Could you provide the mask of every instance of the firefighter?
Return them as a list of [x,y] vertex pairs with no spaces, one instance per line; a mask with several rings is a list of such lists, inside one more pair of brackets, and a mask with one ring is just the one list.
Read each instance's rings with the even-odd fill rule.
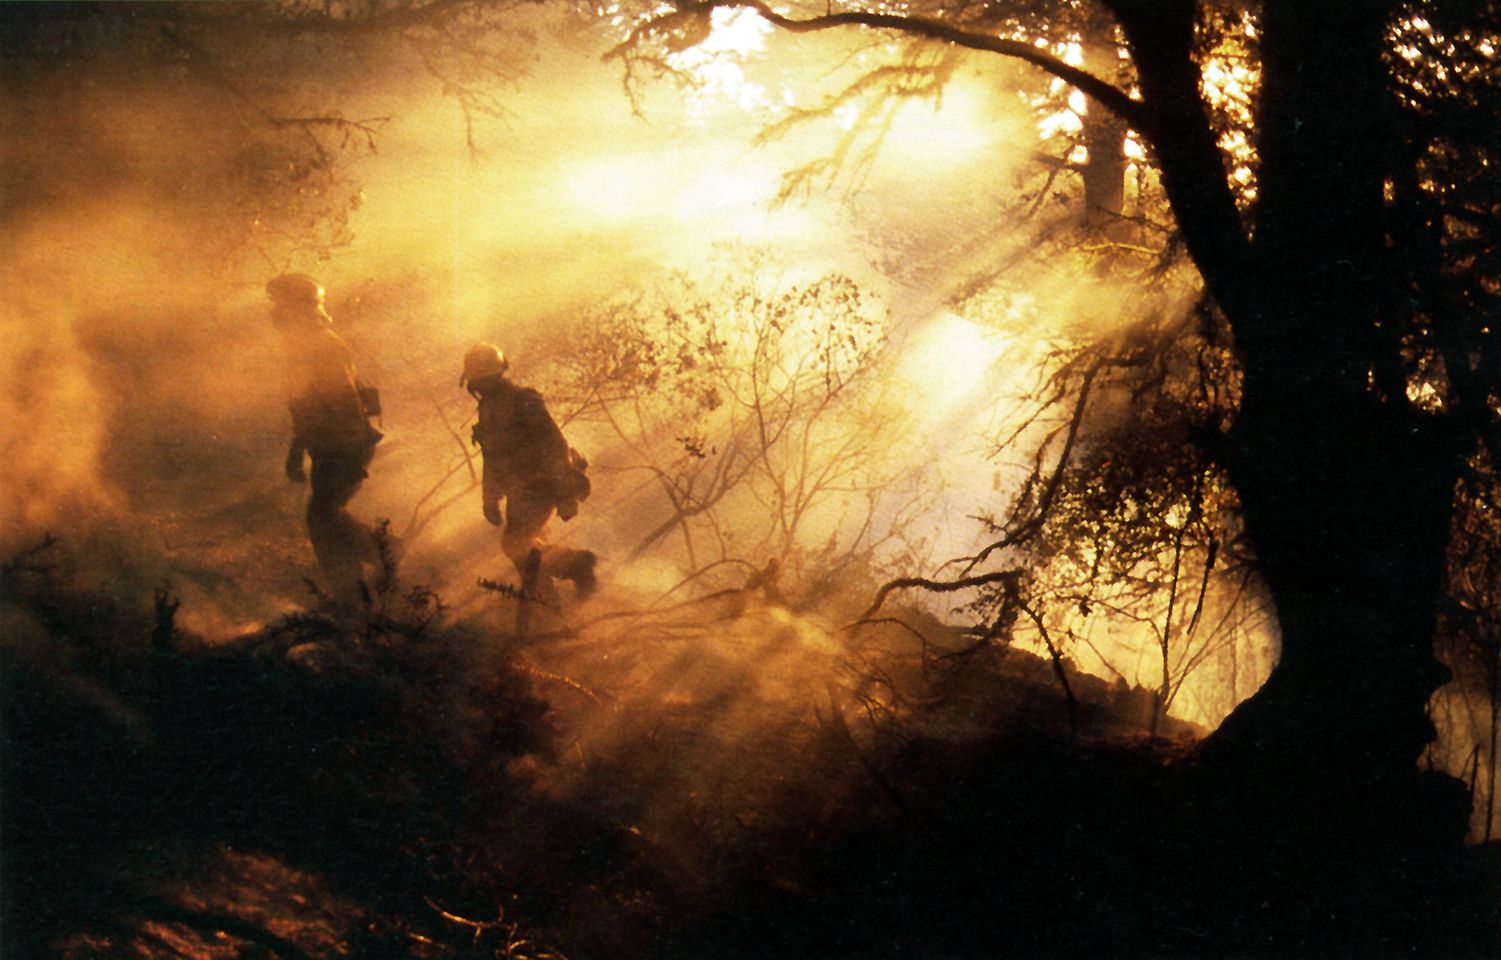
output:
[[[284,470],[293,482],[311,481],[306,515],[307,531],[320,568],[333,589],[336,602],[351,602],[359,596],[365,566],[381,561],[370,530],[352,518],[345,508],[366,477],[380,434],[369,421],[380,413],[378,393],[358,380],[347,343],[330,327],[332,322],[324,307],[325,290],[306,274],[283,274],[269,281],[265,288],[272,301],[272,323],[282,336],[287,366],[287,390],[293,430]],[[311,462],[311,472],[304,471],[305,458]]]
[[580,503],[590,492],[585,459],[570,447],[537,391],[516,385],[506,378],[508,362],[500,349],[490,344],[477,344],[466,353],[460,385],[478,400],[478,418],[472,437],[483,453],[482,507],[485,519],[496,526],[502,523],[500,500],[506,501],[502,547],[520,574],[524,589],[534,586],[537,597],[546,602],[556,602],[555,579],[572,580],[577,597],[586,597],[595,589],[595,553],[547,544],[545,529],[554,511],[565,521],[576,515]]

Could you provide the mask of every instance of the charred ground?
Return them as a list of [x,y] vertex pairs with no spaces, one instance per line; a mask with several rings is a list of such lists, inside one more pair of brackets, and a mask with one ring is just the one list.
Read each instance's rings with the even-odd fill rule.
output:
[[[688,682],[666,696],[639,681],[644,672],[733,674],[731,648],[744,633],[790,629],[776,607],[749,593],[669,615],[518,640],[508,629],[515,601],[497,595],[493,615],[459,621],[403,602],[353,622],[315,612],[291,614],[254,633],[213,643],[174,627],[173,596],[125,598],[80,590],[53,567],[66,543],[15,558],[4,574],[10,630],[28,640],[3,652],[6,956],[231,957],[270,956],[805,957],[1482,955],[1497,920],[1486,851],[1427,833],[1396,810],[1371,810],[1414,854],[1395,870],[1378,871],[1332,837],[1255,835],[1236,786],[1195,762],[1192,729],[1154,740],[1140,732],[1151,699],[1069,671],[1079,736],[1069,738],[1069,707],[1050,664],[1018,649],[975,653],[968,637],[927,620],[928,644],[891,642],[862,659],[886,697],[845,682],[763,716],[753,728],[725,718],[759,708],[751,688]],[[601,643],[592,661],[566,647]]]

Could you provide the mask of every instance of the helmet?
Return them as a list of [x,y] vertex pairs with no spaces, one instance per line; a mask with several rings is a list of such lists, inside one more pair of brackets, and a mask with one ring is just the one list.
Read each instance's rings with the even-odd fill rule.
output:
[[460,381],[460,387],[465,386],[490,377],[504,374],[508,368],[508,362],[499,347],[488,343],[480,343],[470,348],[465,355],[462,375]]
[[311,276],[299,273],[289,273],[277,276],[266,284],[266,292],[277,305],[301,306],[320,308],[324,305],[325,291]]

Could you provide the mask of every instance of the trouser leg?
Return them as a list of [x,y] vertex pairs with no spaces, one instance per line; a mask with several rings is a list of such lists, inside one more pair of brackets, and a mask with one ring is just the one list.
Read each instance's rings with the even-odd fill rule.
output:
[[506,526],[502,542],[503,549],[522,577],[526,579],[528,558],[532,551],[537,551],[540,557],[537,573],[537,589],[539,597],[545,601],[556,600],[556,591],[552,581],[556,579],[571,580],[582,593],[593,589],[595,556],[592,552],[551,545],[546,542],[546,527],[554,509],[550,496],[523,493],[508,497]]
[[367,476],[366,468],[374,451],[361,454],[342,456],[320,456],[314,453],[310,480],[311,490],[307,511],[307,530],[320,568],[340,599],[347,599],[357,592],[363,575],[363,564],[377,562],[376,551],[368,528],[356,521],[345,508]]

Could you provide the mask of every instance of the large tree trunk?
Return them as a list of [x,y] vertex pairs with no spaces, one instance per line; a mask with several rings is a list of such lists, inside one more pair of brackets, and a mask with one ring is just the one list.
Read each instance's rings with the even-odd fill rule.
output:
[[1382,225],[1383,145],[1391,127],[1380,53],[1386,19],[1381,4],[1266,4],[1263,34],[1264,82],[1260,117],[1261,193],[1251,252],[1253,284],[1243,287],[1232,318],[1246,371],[1242,407],[1227,449],[1227,461],[1281,628],[1281,658],[1265,688],[1234,713],[1217,734],[1208,756],[1232,759],[1301,793],[1308,828],[1368,833],[1399,829],[1418,812],[1417,760],[1433,734],[1425,704],[1447,676],[1432,652],[1437,613],[1443,590],[1459,452],[1424,430],[1407,402],[1400,377],[1382,368],[1382,311],[1391,300]]
[[1341,780],[1382,780],[1412,771],[1432,732],[1424,707],[1446,675],[1432,653],[1437,610],[1444,588],[1450,516],[1457,460],[1413,434],[1405,418],[1387,416],[1373,403],[1358,406],[1310,385],[1282,384],[1250,389],[1235,434],[1230,473],[1240,493],[1246,526],[1275,606],[1281,633],[1281,657],[1266,687],[1230,717],[1217,738],[1296,765],[1305,760]]
[[[1237,811],[1308,840],[1336,835],[1380,844],[1380,833],[1428,821],[1416,762],[1432,734],[1425,704],[1446,676],[1432,654],[1436,612],[1443,593],[1455,479],[1464,451],[1441,445],[1410,409],[1383,312],[1394,298],[1383,231],[1383,186],[1394,130],[1382,54],[1392,5],[1321,0],[1265,0],[1261,20],[1262,84],[1257,115],[1259,193],[1248,238],[1225,186],[1225,171],[1206,119],[1192,56],[1194,0],[1109,0],[1127,34],[1150,113],[1148,129],[1184,240],[1234,331],[1244,370],[1241,412],[1222,454],[1243,502],[1245,523],[1281,625],[1282,656],[1265,688],[1233,713],[1205,748],[1205,767],[1223,769],[1239,794]],[[1463,830],[1462,803],[1447,811]]]

